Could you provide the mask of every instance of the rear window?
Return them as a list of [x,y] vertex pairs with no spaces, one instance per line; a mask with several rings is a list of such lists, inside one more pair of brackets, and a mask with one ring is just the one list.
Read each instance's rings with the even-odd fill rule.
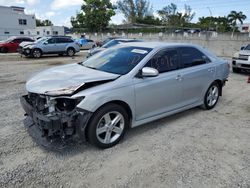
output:
[[195,66],[208,63],[210,60],[207,56],[197,49],[192,47],[180,47],[179,49],[181,58],[181,62],[184,69],[185,68]]
[[73,42],[73,40],[69,38],[65,38],[61,37],[63,38],[57,38],[57,43],[69,43]]

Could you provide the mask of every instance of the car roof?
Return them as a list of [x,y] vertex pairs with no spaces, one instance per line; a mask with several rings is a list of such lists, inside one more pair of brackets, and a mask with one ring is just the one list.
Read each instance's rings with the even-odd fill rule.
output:
[[124,42],[128,41],[132,41],[137,40],[139,39],[135,39],[121,38],[115,38],[112,40],[122,41],[126,41]]
[[140,47],[148,48],[152,48],[169,47],[197,47],[197,45],[186,43],[176,43],[160,42],[135,42],[131,43],[123,43],[119,45],[129,46]]

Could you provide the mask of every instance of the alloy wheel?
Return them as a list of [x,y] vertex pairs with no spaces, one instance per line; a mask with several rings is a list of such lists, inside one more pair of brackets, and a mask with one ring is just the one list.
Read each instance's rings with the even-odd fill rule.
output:
[[219,90],[217,86],[215,85],[214,85],[211,87],[210,88],[207,95],[207,102],[208,106],[212,107],[213,106],[215,105],[219,97]]
[[110,144],[116,141],[121,136],[123,132],[125,127],[125,123],[124,118],[122,114],[116,111],[111,111],[113,112],[109,112],[103,115],[98,124],[96,130],[96,134],[97,138],[101,143],[106,144]]
[[39,58],[41,55],[41,54],[40,50],[35,50],[33,51],[33,55],[35,58]]

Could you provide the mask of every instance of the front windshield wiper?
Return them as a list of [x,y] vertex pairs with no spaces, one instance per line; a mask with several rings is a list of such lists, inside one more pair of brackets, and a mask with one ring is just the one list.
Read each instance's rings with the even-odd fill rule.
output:
[[98,70],[97,68],[84,65],[83,62],[79,62],[78,64],[88,68]]

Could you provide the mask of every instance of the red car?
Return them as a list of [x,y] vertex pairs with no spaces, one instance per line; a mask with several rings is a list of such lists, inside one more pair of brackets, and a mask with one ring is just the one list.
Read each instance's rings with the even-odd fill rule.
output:
[[0,52],[4,53],[11,52],[16,52],[18,48],[20,43],[23,42],[34,42],[34,40],[28,37],[11,37],[7,39],[8,40],[2,41],[0,43]]

